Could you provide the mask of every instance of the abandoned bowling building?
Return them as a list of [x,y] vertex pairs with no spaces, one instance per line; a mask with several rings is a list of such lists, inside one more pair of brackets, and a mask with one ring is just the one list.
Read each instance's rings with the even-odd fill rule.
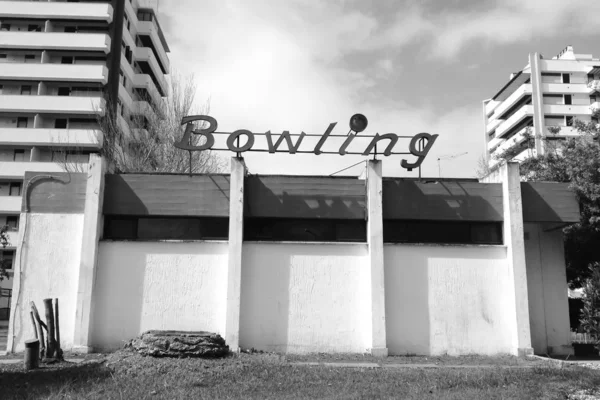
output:
[[561,227],[579,221],[579,204],[565,183],[520,182],[518,163],[508,163],[483,180],[420,180],[382,177],[382,161],[369,160],[364,178],[248,175],[243,158],[232,157],[230,175],[107,174],[105,160],[92,154],[87,173],[55,173],[50,178],[27,172],[14,274],[7,351],[22,351],[24,341],[34,336],[28,304],[51,297],[59,299],[62,348],[83,352],[116,349],[148,329],[210,331],[223,335],[231,349],[246,348],[295,353],[322,352],[369,353],[376,355],[571,354],[567,286]]

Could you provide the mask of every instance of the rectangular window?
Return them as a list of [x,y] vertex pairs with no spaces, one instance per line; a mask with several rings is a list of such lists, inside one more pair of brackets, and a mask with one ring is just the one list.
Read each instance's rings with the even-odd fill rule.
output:
[[9,196],[21,196],[22,183],[20,182],[11,182],[9,188]]
[[66,129],[67,127],[67,119],[56,119],[55,122],[55,126],[54,124],[55,129]]
[[562,74],[562,79],[563,83],[568,84],[570,83],[570,74],[566,73],[564,74]]
[[6,219],[6,225],[12,230],[17,230],[18,228],[19,217],[17,216],[7,216]]
[[31,63],[35,62],[36,56],[31,54],[27,54],[29,55],[25,55],[24,60],[25,63]]
[[316,219],[293,219],[271,218],[247,218],[244,223],[244,240],[253,241],[291,241],[314,242],[366,242],[366,222],[363,220],[338,220]]
[[25,151],[22,149],[15,149],[14,152],[14,161],[25,161]]
[[480,244],[501,245],[503,242],[502,231],[502,223],[498,222],[442,221],[420,221],[384,220],[383,238],[385,243],[427,243],[450,244]]
[[30,32],[34,31],[39,32],[41,32],[41,26],[39,25],[28,25],[28,31]]
[[71,56],[63,56],[61,59],[61,64],[73,64],[74,60],[75,59]]
[[0,54],[0,59],[6,59],[7,58],[7,54]]
[[69,96],[71,91],[72,90],[68,87],[61,87],[59,88],[58,89],[58,96]]
[[77,31],[77,27],[73,26],[68,26],[64,28],[64,32],[69,33],[75,33]]
[[29,85],[25,85],[21,86],[21,95],[31,95],[31,86]]
[[17,127],[20,128],[27,128],[28,122],[28,118],[26,117],[18,117],[17,122]]
[[162,217],[158,216],[154,217],[144,217],[106,216],[105,223],[104,238],[112,240],[228,240],[229,220],[225,217]]
[[566,126],[573,126],[574,117],[572,116],[568,116],[564,117],[566,118]]
[[12,270],[13,268],[15,251],[13,250],[4,250],[1,255],[2,259],[3,266],[8,270]]
[[571,105],[572,103],[572,95],[564,95],[564,104],[567,105]]
[[2,23],[0,26],[0,31],[10,31],[10,29],[11,25],[9,24]]

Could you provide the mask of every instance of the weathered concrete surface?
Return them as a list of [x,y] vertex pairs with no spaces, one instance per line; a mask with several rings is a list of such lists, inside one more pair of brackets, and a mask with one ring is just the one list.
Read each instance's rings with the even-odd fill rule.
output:
[[224,339],[219,335],[214,333],[206,332],[166,331],[148,331],[128,343],[125,347],[131,347],[139,353],[146,356],[161,357],[203,357],[207,358],[224,356],[228,354],[229,348],[226,344]]

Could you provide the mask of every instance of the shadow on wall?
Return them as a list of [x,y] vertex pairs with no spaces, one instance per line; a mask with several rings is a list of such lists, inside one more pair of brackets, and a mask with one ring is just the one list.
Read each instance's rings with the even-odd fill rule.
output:
[[394,254],[401,249],[397,246],[384,246],[385,274],[386,337],[389,355],[430,355],[430,327],[429,304],[428,260],[426,256],[410,260],[410,265],[403,265],[403,259]]
[[[249,348],[256,348],[269,351],[286,352],[288,345],[290,302],[290,272],[291,254],[282,252],[272,252],[263,258],[257,248],[244,243],[243,250],[243,258],[241,293],[240,326],[240,347],[244,349]],[[258,273],[253,273],[249,266],[258,260],[256,267]]]
[[93,347],[101,349],[114,349],[145,331],[154,329],[216,332],[223,335],[227,262],[227,243],[101,242],[94,300]]
[[389,353],[395,355],[415,354],[420,355],[450,355],[483,354],[490,355],[513,352],[512,333],[515,328],[514,311],[506,297],[510,283],[506,260],[506,248],[498,246],[385,245],[385,255],[387,340]]
[[252,176],[247,178],[246,185],[245,217],[310,218],[345,219],[359,219],[364,220],[366,205],[365,182],[355,179],[347,179],[303,177],[270,177]]
[[368,271],[365,244],[319,244],[245,243],[243,249],[240,337],[240,347],[271,351],[295,353],[320,352],[342,352],[361,353],[366,350],[368,340],[366,336],[369,315],[367,311],[370,303],[367,294]]
[[94,289],[91,342],[95,349],[104,350],[114,350],[122,347],[126,341],[135,337],[140,334],[144,291],[144,282],[146,267],[146,255],[136,252],[126,252],[124,247],[133,243],[124,242],[111,244],[122,247],[113,252],[107,251],[106,244],[101,242],[98,257],[98,269]]

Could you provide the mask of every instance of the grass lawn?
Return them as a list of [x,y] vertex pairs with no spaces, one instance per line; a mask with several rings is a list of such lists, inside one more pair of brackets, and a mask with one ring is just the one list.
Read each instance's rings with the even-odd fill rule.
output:
[[[600,387],[600,371],[574,367],[558,368],[508,357],[499,359],[471,358],[470,363],[474,368],[401,369],[397,368],[379,368],[375,369],[293,365],[284,357],[267,354],[242,354],[216,360],[184,359],[159,359],[145,358],[133,353],[121,351],[106,357],[106,362],[99,364],[75,365],[69,364],[53,365],[28,373],[24,372],[21,365],[0,365],[0,399],[237,399],[371,399],[375,398],[420,399],[568,399],[570,394],[583,389],[596,389]],[[463,359],[439,358],[437,364],[466,364]],[[298,357],[303,361],[336,362],[328,357]],[[478,368],[480,364],[494,367]],[[501,368],[510,364],[513,368]],[[396,362],[401,362],[402,358],[396,358]]]

